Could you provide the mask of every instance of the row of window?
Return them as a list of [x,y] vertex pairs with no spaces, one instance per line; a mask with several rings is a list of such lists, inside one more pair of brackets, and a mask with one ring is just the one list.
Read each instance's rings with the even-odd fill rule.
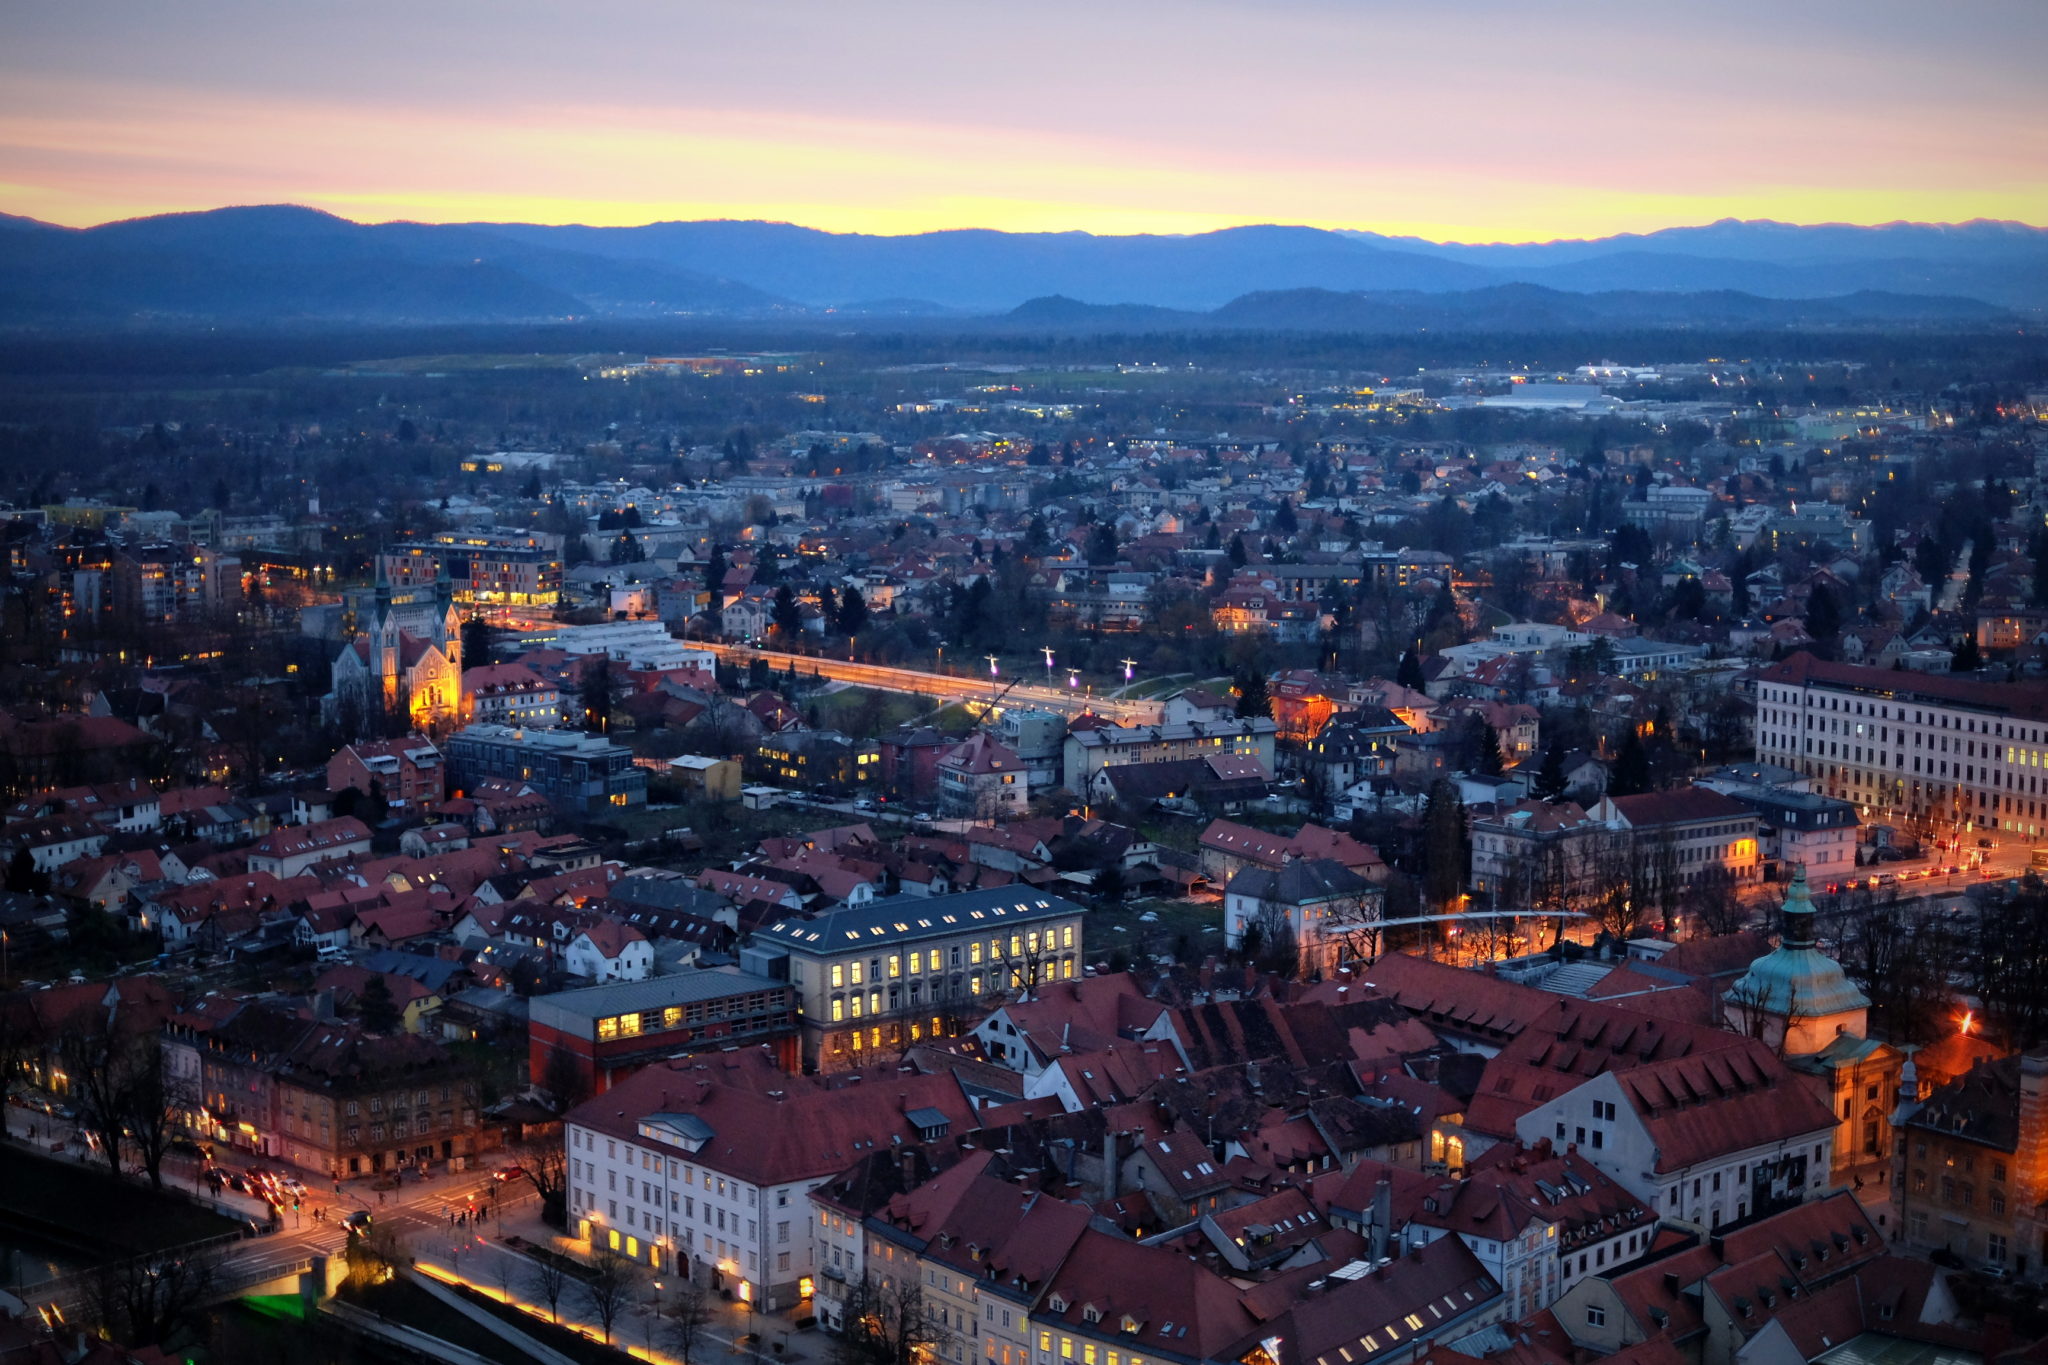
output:
[[[1910,720],[1912,724],[2034,743],[2048,742],[2048,729],[2012,724],[2009,735],[2006,722],[1970,717],[1954,717],[1943,711],[1914,708],[1909,719],[1906,705],[1856,700],[1832,694],[1821,693],[1805,698],[1806,709],[1903,722]],[[1801,703],[1801,693],[1796,689],[1764,687],[1761,692],[1761,700],[1797,704]]]
[[[906,974],[904,954],[892,954],[830,965],[829,984],[834,989],[865,984],[868,980],[897,979]],[[1021,932],[1010,935],[1008,953],[1011,959],[1056,949],[1072,949],[1075,945],[1075,927],[1070,924],[1055,930]],[[907,974],[915,976],[926,972],[938,972],[963,966],[963,946],[955,944],[943,952],[938,948],[908,952]],[[965,966],[1001,960],[1004,952],[1000,937],[983,941],[977,940],[965,945]]]
[[[834,994],[829,1001],[829,1019],[835,1023],[858,1019],[883,1013],[885,1008],[883,991],[874,990],[864,993]],[[1076,960],[1070,957],[1043,964],[1043,971],[1035,977],[1041,981],[1074,979]],[[969,997],[979,997],[984,991],[997,989],[1001,976],[999,972],[981,973],[976,971],[967,978],[966,986]],[[1009,989],[1018,990],[1024,986],[1027,976],[1025,967],[1013,967],[1009,973]],[[915,1005],[923,982],[914,980],[906,984],[909,1003]],[[899,987],[890,986],[887,996],[887,1009],[897,1008]],[[930,982],[934,1000],[938,997],[942,982],[935,979]],[[957,977],[953,989],[960,989]]]
[[767,991],[642,1011],[602,1018],[597,1021],[598,1040],[609,1040],[662,1030],[698,1026],[708,1022],[755,1015],[787,1009],[787,995],[779,991]]

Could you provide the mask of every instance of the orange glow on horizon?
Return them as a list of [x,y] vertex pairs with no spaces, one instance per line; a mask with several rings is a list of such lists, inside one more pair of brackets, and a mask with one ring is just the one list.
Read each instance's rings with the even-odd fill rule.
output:
[[357,221],[502,222],[627,226],[667,220],[761,219],[841,232],[895,234],[973,227],[1022,232],[1193,233],[1263,222],[1367,230],[1439,241],[1516,242],[1604,236],[1739,217],[1804,222],[1962,221],[1976,216],[2048,223],[2048,180],[2016,177],[1990,146],[1872,184],[1849,183],[1857,168],[1763,180],[1742,140],[1679,173],[1644,153],[1541,166],[1483,157],[1458,167],[1419,152],[1361,151],[1343,165],[1281,150],[1268,154],[1153,143],[1142,137],[737,110],[518,106],[490,117],[458,110],[276,100],[28,78],[0,101],[9,134],[0,148],[0,209],[70,226],[232,204],[299,203]]

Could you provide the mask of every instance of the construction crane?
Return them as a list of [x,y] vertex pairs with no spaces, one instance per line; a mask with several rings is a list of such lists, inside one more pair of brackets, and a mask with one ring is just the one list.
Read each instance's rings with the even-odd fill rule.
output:
[[1024,680],[1023,675],[1019,674],[1006,683],[1000,691],[988,702],[975,729],[979,729],[986,724],[997,714],[1000,704],[1005,697]]

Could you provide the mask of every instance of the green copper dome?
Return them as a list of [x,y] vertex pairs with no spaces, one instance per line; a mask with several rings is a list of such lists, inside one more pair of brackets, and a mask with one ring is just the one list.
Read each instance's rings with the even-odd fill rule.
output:
[[1732,1005],[1794,1020],[1808,1020],[1869,1008],[1870,1000],[1846,975],[1839,964],[1816,948],[1813,927],[1814,911],[1803,866],[1797,869],[1781,910],[1781,942],[1772,952],[1754,961],[1746,973],[1728,989],[1727,999]]

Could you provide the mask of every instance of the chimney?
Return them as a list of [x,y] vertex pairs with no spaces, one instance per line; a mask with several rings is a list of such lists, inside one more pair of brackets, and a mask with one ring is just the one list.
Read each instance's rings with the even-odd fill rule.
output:
[[1370,1216],[1370,1233],[1371,1259],[1376,1263],[1385,1258],[1387,1239],[1391,1223],[1391,1180],[1383,1173],[1375,1183]]

